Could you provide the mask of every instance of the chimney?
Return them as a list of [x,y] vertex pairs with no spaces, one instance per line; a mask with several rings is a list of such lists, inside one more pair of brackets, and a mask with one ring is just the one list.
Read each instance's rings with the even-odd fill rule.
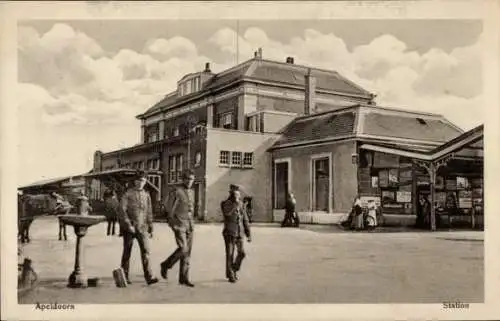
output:
[[262,48],[258,48],[257,55],[259,59],[262,59]]
[[294,58],[292,57],[287,57],[286,59],[286,63],[290,64],[294,64]]
[[304,114],[307,115],[311,114],[311,112],[314,112],[315,108],[315,98],[316,84],[316,80],[311,74],[311,68],[308,68],[307,73],[305,76],[305,105]]
[[207,62],[206,61],[205,68],[204,72],[208,72],[209,74],[211,72],[210,68],[210,64],[211,63]]
[[258,56],[258,54],[256,50],[254,53],[254,58],[257,58]]

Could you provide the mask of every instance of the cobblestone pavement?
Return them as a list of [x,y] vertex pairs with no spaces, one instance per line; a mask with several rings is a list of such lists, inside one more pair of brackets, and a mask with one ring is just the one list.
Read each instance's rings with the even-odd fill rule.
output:
[[[363,233],[341,232],[335,227],[304,226],[298,229],[256,224],[253,229],[253,243],[246,243],[247,256],[237,284],[231,284],[226,281],[224,267],[224,246],[220,225],[198,225],[195,232],[192,259],[191,278],[197,287],[192,289],[177,285],[177,265],[169,274],[169,280],[148,287],[144,282],[137,243],[132,251],[131,278],[133,284],[126,288],[116,288],[112,278],[112,270],[118,267],[121,255],[122,238],[105,236],[105,223],[92,227],[84,239],[83,269],[88,277],[99,277],[103,283],[99,288],[71,289],[66,287],[68,275],[73,271],[75,242],[73,230],[68,226],[69,241],[57,241],[57,221],[53,218],[42,218],[32,224],[32,242],[24,247],[24,255],[33,259],[35,269],[41,279],[38,287],[20,300],[21,303],[256,303],[440,303],[445,301],[484,302],[484,286],[483,233],[470,231],[450,232],[437,232]],[[173,234],[165,223],[156,223],[152,247],[152,265],[159,278],[159,263],[175,249]]]

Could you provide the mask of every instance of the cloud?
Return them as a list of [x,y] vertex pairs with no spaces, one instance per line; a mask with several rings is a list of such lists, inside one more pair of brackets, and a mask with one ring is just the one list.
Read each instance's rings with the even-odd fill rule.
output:
[[[178,81],[186,74],[202,70],[206,61],[211,63],[212,71],[218,72],[233,66],[238,38],[240,61],[253,57],[253,52],[262,47],[264,59],[283,61],[289,56],[294,57],[296,63],[339,71],[349,79],[377,95],[377,104],[389,106],[441,113],[466,130],[484,121],[483,112],[480,38],[476,44],[446,52],[438,48],[422,53],[411,51],[403,41],[389,34],[379,36],[368,43],[349,50],[344,40],[333,33],[324,33],[308,28],[301,34],[286,40],[274,40],[263,30],[255,27],[249,28],[237,37],[235,31],[229,28],[220,29],[207,39],[207,43],[216,47],[217,57],[206,57],[190,39],[178,36],[167,39],[149,39],[140,52],[125,48],[115,53],[108,52],[94,39],[66,24],[57,23],[43,35],[31,27],[19,27],[19,107],[23,128],[30,128],[21,132],[22,158],[29,158],[36,154],[51,164],[50,157],[59,159],[49,172],[69,170],[78,156],[81,170],[88,168],[94,149],[107,150],[137,144],[139,127],[135,116],[153,105],[167,93],[175,89]],[[80,144],[84,150],[68,154],[60,150],[72,150]],[[54,142],[49,148],[41,148],[48,141]]]

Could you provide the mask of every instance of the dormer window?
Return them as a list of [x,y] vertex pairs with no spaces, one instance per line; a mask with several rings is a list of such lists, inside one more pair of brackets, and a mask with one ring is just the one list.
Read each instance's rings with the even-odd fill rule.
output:
[[181,96],[188,95],[195,92],[199,91],[201,88],[201,80],[199,75],[195,76],[197,77],[190,77],[184,80],[179,83],[179,95]]

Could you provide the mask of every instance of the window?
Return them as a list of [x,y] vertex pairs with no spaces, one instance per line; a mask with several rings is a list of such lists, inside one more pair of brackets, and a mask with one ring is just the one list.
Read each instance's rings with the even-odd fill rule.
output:
[[219,163],[222,167],[222,165],[228,166],[229,165],[229,161],[230,153],[229,151],[220,151],[220,156]]
[[237,167],[242,165],[242,153],[240,152],[234,152],[233,150],[231,157],[231,165]]
[[138,165],[138,168],[144,170],[144,161],[140,161]]
[[176,181],[181,181],[181,179],[183,168],[183,156],[184,155],[180,154],[175,157],[177,158],[176,160],[177,170]]
[[169,175],[168,180],[171,184],[172,183],[176,181],[176,156],[169,156]]
[[219,127],[221,128],[228,129],[232,129],[233,127],[233,113],[231,112],[227,112],[229,113],[224,113],[219,115],[218,117]]
[[173,131],[173,135],[174,137],[179,136],[179,126],[176,126]]
[[201,151],[200,153],[199,151],[195,153],[195,162],[194,167],[199,167],[201,164],[201,157],[202,159]]
[[253,153],[247,152],[244,153],[243,162],[243,167],[253,167]]
[[257,114],[247,118],[247,129],[248,131],[257,132],[262,132],[261,120],[262,120],[261,114]]
[[160,166],[160,162],[159,159],[155,159],[154,161],[153,159],[153,169],[155,170],[159,170]]

